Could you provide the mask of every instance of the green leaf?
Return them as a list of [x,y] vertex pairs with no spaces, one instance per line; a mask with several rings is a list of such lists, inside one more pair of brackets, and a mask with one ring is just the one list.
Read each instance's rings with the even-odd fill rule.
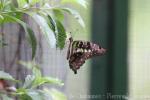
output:
[[62,11],[63,10],[57,9],[53,9],[53,11],[55,18],[56,19],[62,22],[64,19],[64,15]]
[[32,85],[32,88],[35,88],[42,85],[47,84],[52,85],[53,84],[61,86],[64,85],[60,80],[56,78],[46,77],[37,77],[34,81]]
[[55,20],[49,15],[48,16],[48,23],[50,27],[53,31],[55,34],[55,36],[57,32],[57,28]]
[[56,37],[57,37],[57,47],[60,47],[58,48],[63,49],[64,48],[67,35],[64,27],[61,23],[61,22],[57,20],[56,22],[58,33]]
[[56,46],[61,49],[63,49],[65,44],[66,37],[66,33],[64,28],[60,21],[59,20],[57,21],[49,15],[48,16],[48,20],[49,18],[48,23],[50,27],[53,31],[55,33],[56,41]]
[[55,35],[51,28],[49,26],[45,18],[38,14],[34,14],[32,17],[37,23],[40,27],[41,30],[48,42],[51,48],[52,46],[52,48],[56,47],[56,40]]
[[56,78],[46,77],[42,77],[41,72],[38,66],[36,65],[34,64],[36,63],[31,62],[27,62],[19,61],[19,64],[23,65],[32,70],[33,74],[32,76],[30,75],[27,76],[25,80],[25,82],[23,88],[27,88],[30,87],[35,88],[42,85],[47,83],[48,84],[54,84],[62,86],[63,84],[60,80]]
[[17,19],[21,19],[22,15],[22,13],[18,12],[16,12],[14,13],[3,14],[0,16],[3,16],[3,18],[0,18],[0,24],[7,23],[12,23],[17,22],[17,21],[9,17],[11,16],[15,17]]
[[28,1],[26,0],[17,0],[17,1],[19,8],[25,8],[29,6],[28,3]]
[[29,0],[29,4],[31,5],[35,5],[37,3],[41,1],[42,0]]
[[34,66],[36,66],[34,62],[30,62],[18,61],[18,63],[22,65],[31,70],[32,70]]
[[50,15],[48,15],[49,23],[49,24],[51,28],[55,34],[56,38],[56,43],[58,48],[59,47],[61,49],[63,49],[64,48],[67,35],[64,27],[60,21],[58,20],[53,19]]
[[20,95],[26,94],[27,90],[28,89],[22,88],[18,88],[16,92],[19,96]]
[[0,10],[2,11],[4,5],[1,1],[0,4]]
[[18,63],[22,65],[31,70],[34,68],[39,69],[39,66],[33,61],[27,61],[29,62],[22,61],[18,61]]
[[10,11],[12,6],[12,1],[10,0],[4,0],[3,11]]
[[25,81],[23,87],[23,88],[27,88],[25,89],[30,88],[31,88],[34,80],[35,80],[35,76],[31,75],[27,75],[26,79],[25,77]]
[[39,92],[35,90],[31,90],[27,92],[27,95],[31,97],[32,99],[33,100],[45,100],[45,96]]
[[1,0],[0,3],[0,10],[3,11],[9,11],[12,5],[11,6],[12,3],[11,2],[13,1],[9,0]]
[[15,81],[16,81],[10,74],[3,71],[0,71],[0,79],[10,80]]
[[3,93],[0,97],[2,97],[2,100],[13,100],[13,99],[4,94]]
[[67,100],[67,98],[64,94],[59,91],[55,89],[47,90],[49,89],[44,89],[44,91],[50,95],[51,95],[53,100]]
[[33,31],[31,30],[33,29],[27,28],[28,32],[28,39],[30,44],[32,48],[32,60],[35,56],[37,47],[37,43],[36,38]]
[[0,19],[0,24],[6,23],[17,22],[8,17],[4,16],[3,15],[3,19]]
[[19,90],[18,88],[16,93],[19,98],[19,100],[32,100],[32,98],[31,97],[27,95],[27,91],[28,93],[27,89],[23,88],[19,88]]
[[37,78],[37,77],[41,77],[42,75],[39,67],[36,63],[35,65],[35,62],[29,62],[19,61],[18,63],[22,65],[31,70],[32,70],[33,75]]
[[48,16],[49,22],[48,20],[50,28],[52,29],[55,34],[56,38],[57,46],[58,47],[61,49],[63,49],[64,48],[67,35],[64,27],[60,21],[58,20],[56,20],[49,15]]
[[0,20],[4,20],[4,18],[1,14],[0,16]]
[[32,100],[32,98],[26,94],[23,94],[19,96],[19,100]]
[[63,82],[62,84],[62,81],[56,78],[48,77],[42,77],[41,81],[42,79],[43,83],[45,80],[45,83],[50,84],[55,84],[61,86],[65,85],[64,84]]
[[[85,26],[84,22],[82,18],[78,12],[72,9],[68,8],[58,8],[59,9],[60,9],[72,15],[79,23],[82,27],[86,27]],[[57,9],[57,8],[56,8],[56,9]]]
[[37,78],[41,77],[42,75],[42,74],[39,67],[33,67],[32,71],[34,76]]
[[77,3],[86,8],[87,8],[87,4],[88,4],[86,0],[62,0],[61,3],[74,3],[72,4]]

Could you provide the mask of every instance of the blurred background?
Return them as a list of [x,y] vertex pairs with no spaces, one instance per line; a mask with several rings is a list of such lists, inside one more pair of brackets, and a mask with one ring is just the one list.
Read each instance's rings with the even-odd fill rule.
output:
[[[100,57],[96,57],[86,61],[86,64],[82,66],[77,75],[74,75],[70,70],[69,72],[66,91],[70,100],[122,100],[126,99],[128,94],[129,94],[128,87],[128,78],[129,74],[128,67],[128,55],[129,51],[128,46],[129,37],[128,39],[129,33],[128,29],[129,21],[129,16],[130,6],[128,1],[124,0],[125,1],[117,0],[88,0],[89,4],[87,9],[85,9],[77,7],[81,13],[87,26],[85,30],[80,27],[77,25],[73,26],[73,30],[75,30],[74,39],[78,39],[91,41],[100,44],[100,45],[108,50],[106,54],[106,55]],[[77,31],[74,29],[78,29],[82,31]]]
[[[30,24],[31,28],[35,29],[36,36],[38,40],[38,46],[37,55],[35,58],[36,62],[41,65],[43,74],[50,76],[56,77],[62,80],[66,84],[62,87],[56,87],[66,94],[69,100],[128,100],[126,99],[135,100],[150,100],[150,47],[149,43],[150,41],[149,37],[150,29],[149,30],[150,22],[150,0],[87,0],[88,4],[89,2],[87,9],[77,5],[65,5],[76,9],[81,15],[86,25],[85,29],[78,24],[78,23],[71,18],[71,16],[65,16],[66,20],[65,25],[67,31],[72,33],[74,40],[85,40],[93,42],[101,45],[102,47],[107,49],[107,53],[103,56],[97,57],[87,60],[85,64],[78,70],[78,74],[76,76],[73,72],[69,67],[68,62],[66,58],[68,47],[61,51],[57,49],[51,49],[43,37],[40,33],[39,27],[29,18],[24,17],[26,21]],[[24,30],[20,28],[18,24],[7,24],[0,28],[3,33],[11,33],[9,34],[4,34],[4,37],[9,45],[6,47],[0,49],[0,60],[1,70],[5,70],[7,72],[11,72],[11,74],[18,79],[23,79],[26,74],[29,73],[28,71],[18,66],[21,66],[14,63],[17,58],[17,60],[30,61],[31,59],[31,49],[25,40],[25,35]],[[60,0],[54,0],[55,2]],[[20,32],[23,35],[19,35]],[[14,55],[18,53],[18,56]],[[22,41],[21,43],[17,41]]]
[[[150,29],[149,31],[150,22],[148,19],[150,16],[150,1],[148,0],[92,0],[88,0],[89,4],[88,9],[78,8],[85,21],[87,27],[85,30],[80,28],[76,23],[71,30],[75,30],[74,39],[82,39],[89,40],[96,43],[99,43],[100,45],[108,50],[107,54],[104,56],[93,58],[90,60],[88,60],[84,66],[83,65],[76,76],[70,70],[67,78],[67,83],[66,91],[71,99],[69,100],[123,100],[127,99],[134,100],[139,100],[150,99],[150,69],[149,65],[150,65],[149,59],[150,50],[149,39],[149,35]],[[81,30],[83,31],[76,31],[76,29]]]

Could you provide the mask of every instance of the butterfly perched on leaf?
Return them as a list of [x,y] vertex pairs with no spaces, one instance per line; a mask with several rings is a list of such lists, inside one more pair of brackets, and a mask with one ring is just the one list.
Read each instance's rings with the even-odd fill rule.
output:
[[104,54],[105,54],[106,50],[106,49],[103,48],[97,44],[87,41],[80,41],[82,40],[77,41],[73,41],[72,37],[68,39],[70,40],[68,41],[70,41],[68,50],[67,55],[67,60],[69,60],[69,64],[70,68],[74,71],[75,74],[77,74],[77,70],[84,64],[86,60],[92,57],[96,56],[100,56]]

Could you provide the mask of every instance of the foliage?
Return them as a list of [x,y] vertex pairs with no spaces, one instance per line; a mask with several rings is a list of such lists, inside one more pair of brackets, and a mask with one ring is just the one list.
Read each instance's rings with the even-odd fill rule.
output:
[[39,26],[42,32],[50,46],[51,47],[53,48],[57,46],[58,48],[63,49],[65,44],[66,37],[66,33],[67,33],[64,27],[63,22],[65,18],[64,16],[65,12],[72,15],[83,27],[85,26],[83,21],[79,13],[73,9],[61,6],[62,5],[63,5],[66,3],[74,3],[79,4],[85,7],[86,7],[87,3],[85,0],[62,0],[59,5],[50,5],[47,1],[41,0],[16,0],[16,4],[11,0],[0,0],[0,24],[8,23],[12,22],[16,22],[20,24],[28,35],[28,39],[30,44],[32,48],[32,58],[34,58],[36,51],[37,44],[35,34],[33,30],[23,21],[23,15],[25,14],[31,17]]
[[[17,97],[21,100],[52,100],[49,98],[53,98],[53,100],[66,100],[66,96],[57,90],[55,89],[49,89],[44,86],[46,84],[52,85],[52,84],[60,86],[61,86],[65,85],[58,79],[50,77],[42,76],[39,66],[32,62],[26,62],[20,61],[19,63],[23,65],[27,68],[31,70],[32,70],[32,74],[31,75],[27,75],[24,82],[22,82],[23,84],[21,87],[17,88],[15,86],[15,91],[11,91],[10,93],[10,90],[5,93],[4,95],[0,89],[0,95],[1,93],[0,97],[4,98],[2,99],[5,100],[12,100],[12,97]],[[0,71],[0,79],[12,81],[16,82],[20,82],[21,84],[21,79],[20,81],[16,81],[11,75],[2,71]],[[7,95],[8,93],[9,95],[9,96]],[[10,85],[9,87],[11,87]],[[42,85],[42,89],[41,87]]]
[[[28,24],[23,20],[23,16],[26,15],[30,17],[36,22],[40,29],[42,33],[45,37],[50,47],[54,48],[56,47],[62,49],[64,48],[65,43],[67,35],[67,32],[64,26],[64,23],[66,14],[72,15],[76,20],[83,27],[85,27],[84,22],[80,15],[76,10],[66,7],[64,7],[64,5],[69,3],[74,4],[78,4],[86,8],[87,4],[88,3],[84,0],[62,0],[54,6],[53,0],[51,0],[48,4],[48,0],[0,0],[0,25],[2,25],[6,23],[19,23],[24,30],[27,35],[27,39],[32,49],[32,59],[34,59],[36,53],[37,45],[36,33],[34,33],[34,30],[30,28]],[[17,97],[21,100],[67,100],[66,96],[57,90],[56,89],[52,89],[46,88],[45,84],[62,86],[63,84],[60,80],[55,78],[44,76],[41,74],[40,67],[34,63],[32,62],[24,62],[20,61],[19,63],[22,65],[26,66],[29,70],[32,70],[32,74],[25,77],[24,81],[14,79],[9,73],[6,73],[2,71],[0,71],[0,82],[4,80],[5,81],[9,81],[22,83],[22,86],[15,88],[17,87],[9,87],[9,92],[6,88],[2,88],[1,85],[5,85],[4,83],[0,83],[0,98],[3,98],[3,100],[12,100]],[[1,33],[0,36],[0,47],[7,46],[7,44],[3,39]],[[1,91],[1,89],[3,89],[6,91]]]
[[0,79],[11,80],[16,80],[8,73],[6,73],[2,71],[0,71]]

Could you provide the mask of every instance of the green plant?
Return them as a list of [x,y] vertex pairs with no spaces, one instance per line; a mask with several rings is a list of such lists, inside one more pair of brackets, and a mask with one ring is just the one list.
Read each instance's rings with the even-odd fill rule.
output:
[[[81,17],[77,11],[70,8],[65,7],[61,6],[66,3],[76,3],[80,4],[85,7],[86,7],[86,3],[85,0],[62,0],[59,5],[59,3],[56,5],[50,5],[47,1],[43,0],[17,0],[15,5],[13,1],[14,0],[0,0],[0,24],[2,24],[10,22],[16,22],[20,24],[24,29],[28,36],[27,37],[32,48],[32,57],[33,59],[36,53],[36,46],[37,48],[36,38],[33,30],[24,22],[22,18],[24,14],[25,14],[32,18],[39,26],[43,34],[47,40],[47,41],[51,47],[56,47],[56,46],[61,49],[65,48],[64,47],[67,33],[65,29],[63,24],[64,18],[64,14],[67,13],[72,15],[83,27],[85,26],[83,21]],[[38,4],[38,6],[35,5]]]
[[[66,97],[62,93],[55,89],[49,89],[44,86],[46,84],[52,85],[52,84],[60,86],[64,85],[63,84],[59,79],[43,76],[42,75],[40,71],[40,67],[34,63],[32,62],[26,62],[20,61],[19,63],[29,69],[32,70],[32,74],[26,76],[25,81],[22,82],[21,80],[16,80],[9,74],[2,71],[0,71],[0,80],[8,80],[10,81],[22,83],[22,86],[18,87],[20,88],[16,88],[15,86],[8,86],[3,88],[5,89],[0,89],[0,97],[4,99],[2,100],[12,100],[12,98],[17,97],[20,99],[18,100],[52,100],[49,98],[53,98],[55,100],[66,100]],[[7,83],[3,84],[4,85]],[[41,87],[42,85],[42,89]],[[58,99],[55,99],[56,98]]]
[[[34,59],[36,53],[37,45],[37,41],[35,36],[34,29],[31,29],[23,20],[23,16],[26,15],[32,18],[39,26],[41,30],[41,32],[45,37],[50,47],[54,48],[55,47],[62,49],[64,48],[65,43],[67,35],[67,32],[63,24],[64,20],[68,20],[64,17],[67,13],[73,16],[82,27],[85,27],[84,22],[79,14],[76,10],[66,7],[63,6],[68,3],[71,4],[79,4],[84,7],[86,8],[87,2],[84,0],[60,0],[62,1],[56,3],[51,0],[52,1],[44,0],[0,0],[0,24],[1,26],[6,23],[19,23],[24,30],[27,36],[27,41],[28,39],[30,46],[31,44],[32,52],[32,59]],[[17,80],[16,80],[9,74],[2,71],[0,71],[0,81],[6,80],[16,82],[22,82],[22,86],[17,88],[15,86],[15,90],[14,90],[10,88],[11,92],[4,88],[5,92],[0,90],[0,97],[4,99],[5,100],[12,100],[12,98],[16,98],[17,97],[21,100],[50,100],[47,98],[52,98],[55,100],[66,100],[66,97],[60,92],[55,89],[49,89],[44,86],[44,84],[48,84],[52,85],[53,84],[60,86],[64,84],[59,80],[55,78],[47,77],[41,75],[40,68],[35,64],[30,62],[24,63],[26,62],[21,62],[19,63],[27,67],[28,69],[32,70],[32,74],[26,76],[25,81]],[[7,42],[6,44],[1,37],[0,39],[0,47],[7,46]]]

